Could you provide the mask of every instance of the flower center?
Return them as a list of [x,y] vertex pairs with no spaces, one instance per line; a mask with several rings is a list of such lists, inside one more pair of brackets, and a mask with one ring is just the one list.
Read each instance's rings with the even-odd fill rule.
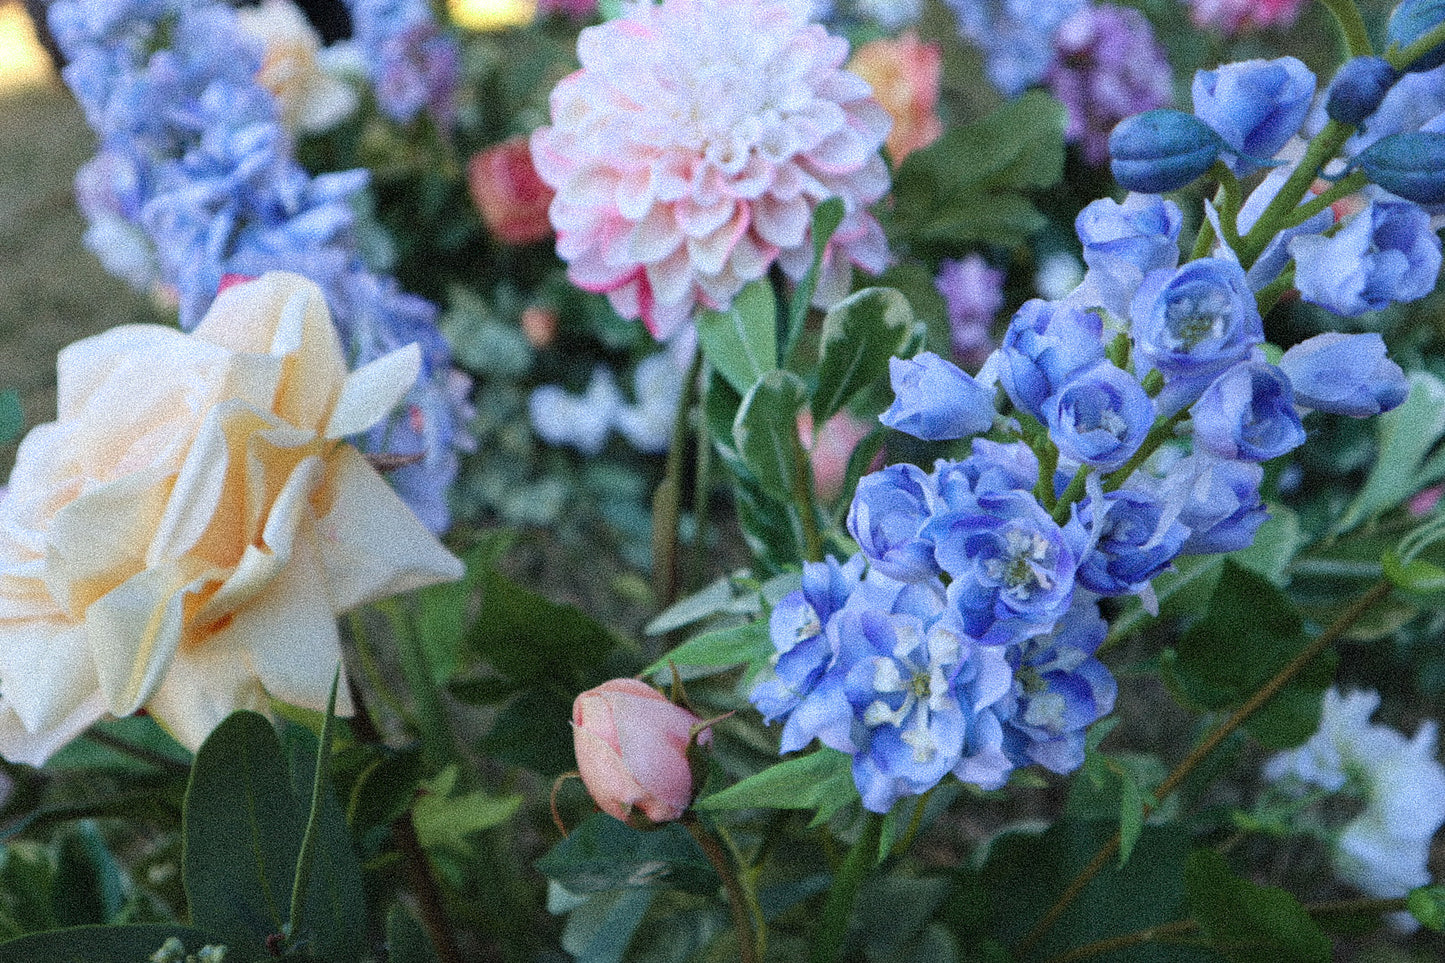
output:
[[1225,292],[1212,288],[1200,293],[1186,293],[1170,303],[1166,309],[1167,346],[1173,350],[1186,352],[1191,351],[1204,341],[1222,337],[1226,329],[1229,310],[1229,301]]

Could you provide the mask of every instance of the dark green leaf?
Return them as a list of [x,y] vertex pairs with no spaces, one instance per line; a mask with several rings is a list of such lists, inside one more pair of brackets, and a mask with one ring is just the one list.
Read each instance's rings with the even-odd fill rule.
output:
[[525,685],[512,680],[494,676],[487,676],[479,678],[453,679],[448,685],[448,689],[457,699],[472,705],[492,705],[505,701]]
[[569,724],[573,696],[560,693],[554,689],[531,688],[521,692],[498,713],[490,731],[480,742],[478,748],[485,754],[500,762],[521,766],[551,777],[575,768],[572,733]]
[[242,958],[262,947],[267,937],[282,930],[288,917],[292,878],[301,843],[302,813],[292,793],[284,757],[271,723],[254,712],[234,712],[211,733],[197,754],[186,796],[183,826],[183,879],[194,925],[221,934]]
[[53,889],[55,919],[59,926],[68,927],[109,923],[123,906],[125,897],[119,864],[109,850],[94,822],[85,819],[63,833],[57,841],[57,858]]
[[563,948],[572,955],[576,963],[623,963],[632,939],[658,894],[655,887],[631,887],[613,891],[594,894],[572,906],[562,938]]
[[399,904],[395,904],[388,913],[386,923],[387,940],[389,952],[389,963],[439,963],[434,949],[427,935],[419,923]]
[[824,317],[818,372],[818,386],[812,400],[814,423],[819,426],[839,411],[856,392],[887,375],[890,358],[902,351],[915,325],[912,309],[901,293],[890,288],[868,288],[859,291],[832,307]]
[[[223,945],[224,940],[201,929],[169,924],[144,924],[120,926],[87,926],[36,933],[0,944],[0,963],[144,963],[171,937],[181,940],[186,950],[192,953],[207,945]],[[233,952],[234,957],[243,963],[253,958]]]
[[660,658],[643,670],[643,674],[666,670],[669,664],[694,667],[728,667],[744,663],[752,664],[766,660],[774,651],[767,621],[760,621],[701,634],[683,643]]
[[437,685],[444,685],[455,671],[460,650],[473,615],[473,603],[477,583],[495,563],[502,550],[514,540],[513,534],[508,532],[487,540],[471,549],[463,558],[466,568],[465,577],[456,581],[429,586],[416,592],[416,630],[433,682]]
[[1276,887],[1259,886],[1234,875],[1223,857],[1211,850],[1198,850],[1190,855],[1184,874],[1184,882],[1191,910],[1216,949],[1234,963],[1256,963],[1265,959],[1298,963],[1330,963],[1331,943],[1292,894]]
[[726,311],[701,310],[697,317],[698,340],[705,357],[739,394],[745,393],[766,373],[777,368],[777,308],[771,284],[765,277],[744,286]]
[[0,391],[0,445],[12,443],[20,436],[24,428],[24,413],[19,395],[13,390]]
[[412,819],[420,844],[427,849],[446,846],[467,853],[466,836],[503,824],[512,817],[522,803],[522,797],[517,795],[498,797],[479,791],[453,795],[458,775],[456,766],[452,765],[423,787],[426,791],[417,799],[412,812]]
[[347,821],[359,833],[374,827],[387,825],[404,811],[413,799],[422,774],[420,751],[414,746],[387,755],[373,762],[357,779],[351,791],[347,809]]
[[714,893],[719,882],[705,855],[685,829],[676,823],[669,823],[654,831],[635,830],[605,813],[594,813],[535,863],[538,870],[574,894],[590,893],[613,889],[662,885],[698,893]]
[[827,747],[810,753],[781,761],[721,791],[697,800],[694,807],[700,810],[715,810],[748,808],[815,809],[837,798],[848,801],[857,796],[851,773],[851,756]]
[[1004,193],[990,196],[960,196],[934,210],[930,220],[917,231],[920,239],[940,245],[988,242],[1011,246],[1022,244],[1048,225],[1048,220],[1031,201],[1019,194]]
[[736,416],[732,433],[739,454],[762,489],[781,502],[791,501],[802,462],[802,450],[798,434],[797,415],[807,400],[806,386],[798,376],[788,371],[777,370],[768,373],[748,391]]
[[477,581],[482,593],[481,608],[469,632],[468,641],[479,656],[490,662],[500,675],[518,682],[561,684],[580,690],[587,687],[585,668],[598,664],[616,644],[608,629],[576,607],[554,602],[491,569],[480,575]]

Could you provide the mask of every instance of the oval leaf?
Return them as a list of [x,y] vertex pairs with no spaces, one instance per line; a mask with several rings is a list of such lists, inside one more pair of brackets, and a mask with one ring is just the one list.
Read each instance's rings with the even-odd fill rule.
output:
[[733,436],[739,454],[764,491],[780,501],[791,501],[794,480],[802,466],[802,454],[797,425],[797,416],[806,400],[807,392],[802,380],[792,372],[776,370],[766,374],[746,393],[733,425]]
[[744,286],[726,311],[703,310],[698,313],[696,324],[700,346],[707,359],[739,393],[745,393],[766,373],[777,368],[777,323],[775,298],[771,285],[765,277]]
[[815,425],[820,425],[839,411],[855,393],[887,375],[889,359],[903,350],[912,331],[914,316],[910,305],[899,291],[889,288],[867,288],[852,295],[828,310],[823,323],[817,390],[811,402]]

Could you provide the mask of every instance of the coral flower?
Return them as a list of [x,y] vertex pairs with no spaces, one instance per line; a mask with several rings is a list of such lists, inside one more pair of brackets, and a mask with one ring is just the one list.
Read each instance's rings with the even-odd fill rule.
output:
[[895,165],[901,163],[907,155],[932,143],[942,134],[942,126],[937,109],[942,70],[941,49],[937,43],[920,41],[911,31],[899,37],[874,40],[861,46],[849,63],[849,69],[869,82],[880,102],[892,117],[894,125],[886,140],[886,151]]
[[853,263],[875,273],[887,264],[887,242],[867,207],[888,189],[887,173],[879,151],[891,122],[863,79],[842,69],[849,44],[807,20],[803,4],[781,0],[668,0],[630,4],[621,18],[583,30],[577,43],[581,68],[561,81],[550,96],[552,125],[534,132],[531,149],[539,175],[558,192],[549,212],[573,284],[607,295],[620,315],[642,319],[654,336],[664,340],[699,307],[724,308],[744,284],[762,276],[776,261],[789,276],[800,277],[811,260],[811,215],[822,199],[840,196],[847,212],[827,251],[816,300],[825,305],[848,291]]

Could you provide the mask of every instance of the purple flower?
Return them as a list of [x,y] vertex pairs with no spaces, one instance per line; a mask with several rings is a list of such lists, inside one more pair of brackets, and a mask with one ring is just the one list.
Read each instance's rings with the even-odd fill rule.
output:
[[397,123],[409,123],[425,109],[440,128],[449,129],[454,119],[456,90],[460,77],[460,54],[455,38],[444,32],[435,20],[427,0],[348,0],[356,43],[365,58],[381,109]]
[[1277,366],[1254,360],[1236,364],[1215,380],[1190,409],[1193,422],[1193,435],[1196,447],[1221,458],[1262,462],[1286,453],[1304,442],[1305,433],[1295,406],[1290,380]]
[[1102,320],[1096,313],[1087,313],[1066,304],[1033,299],[1025,303],[1011,320],[998,353],[1000,381],[1016,407],[1041,418],[1043,402],[1074,374],[1103,359]]
[[1089,164],[1100,165],[1109,159],[1108,138],[1115,125],[1127,116],[1168,105],[1172,100],[1171,68],[1164,51],[1155,39],[1151,24],[1138,10],[1103,5],[1084,7],[1061,24],[1053,37],[1054,55],[1044,80],[1067,110],[1066,140],[1079,143],[1084,157]]
[[919,467],[901,462],[865,476],[859,482],[847,518],[848,530],[877,570],[899,581],[916,582],[934,577],[939,573],[931,541],[922,534],[932,515],[937,499],[934,480]]
[[993,710],[1003,721],[1004,751],[1017,766],[1036,762],[1054,773],[1064,774],[1074,770],[1084,761],[1086,728],[1113,710],[1118,685],[1107,668],[1092,655],[1107,636],[1107,628],[1093,596],[1080,592],[1054,632],[1008,648],[1005,653],[1015,672],[1010,697],[995,704]]
[[1286,56],[1273,60],[1249,60],[1225,64],[1216,70],[1196,72],[1192,87],[1194,113],[1220,135],[1234,156],[1228,159],[1232,170],[1241,175],[1248,173],[1270,159],[1301,126],[1308,114],[1316,86],[1314,74],[1298,59]]
[[1137,593],[1147,588],[1150,581],[1167,567],[1179,553],[1189,534],[1189,529],[1177,520],[1178,509],[1163,502],[1148,491],[1128,487],[1104,494],[1100,487],[1075,507],[1069,526],[1086,545],[1075,576],[1079,584],[1100,595],[1113,596]]
[[1291,382],[1296,403],[1302,407],[1353,417],[1368,417],[1392,410],[1404,401],[1409,391],[1409,384],[1400,367],[1386,356],[1386,347],[1379,333],[1349,334],[1328,331],[1287,349],[1278,365]]
[[1135,348],[1143,360],[1162,372],[1166,386],[1158,401],[1161,416],[1173,413],[1196,399],[1211,382],[1231,366],[1248,357],[1252,349],[1264,340],[1262,319],[1241,267],[1232,260],[1212,257],[1188,262],[1176,272],[1158,271],[1148,276],[1138,290],[1132,305],[1132,334]]
[[1313,235],[1297,237],[1288,244],[1296,263],[1295,284],[1304,299],[1341,315],[1354,316],[1384,308],[1393,303],[1417,300],[1433,291],[1442,263],[1441,240],[1432,228],[1430,215],[1416,204],[1405,201],[1373,200],[1332,236]]
[[1061,456],[1105,472],[1121,467],[1142,444],[1154,421],[1154,404],[1135,377],[1107,361],[1101,361],[1092,367],[1074,375],[1043,404],[1044,423]]
[[1079,548],[1029,492],[1013,490],[978,493],[970,508],[938,515],[923,533],[933,540],[938,564],[953,580],[949,587],[949,601],[958,611],[964,632],[987,646],[1007,644],[1049,632],[1070,603]]
[[931,352],[923,352],[911,359],[893,358],[889,360],[890,378],[895,395],[894,403],[879,418],[883,424],[924,440],[949,440],[962,438],[985,431],[992,425],[995,414],[993,394],[956,366]]
[[1125,316],[1134,293],[1146,275],[1157,270],[1175,270],[1179,259],[1178,241],[1183,219],[1178,205],[1157,195],[1130,193],[1122,203],[1107,198],[1093,201],[1080,212],[1075,221],[1075,230],[1083,248],[1083,258],[1089,270],[1078,292],[1068,299],[1072,304],[1091,300],[1117,315]]
[[992,347],[990,328],[1004,302],[1003,287],[1005,272],[991,267],[979,254],[973,253],[960,260],[943,260],[934,285],[944,300],[949,322],[953,355],[961,362],[976,367]]

